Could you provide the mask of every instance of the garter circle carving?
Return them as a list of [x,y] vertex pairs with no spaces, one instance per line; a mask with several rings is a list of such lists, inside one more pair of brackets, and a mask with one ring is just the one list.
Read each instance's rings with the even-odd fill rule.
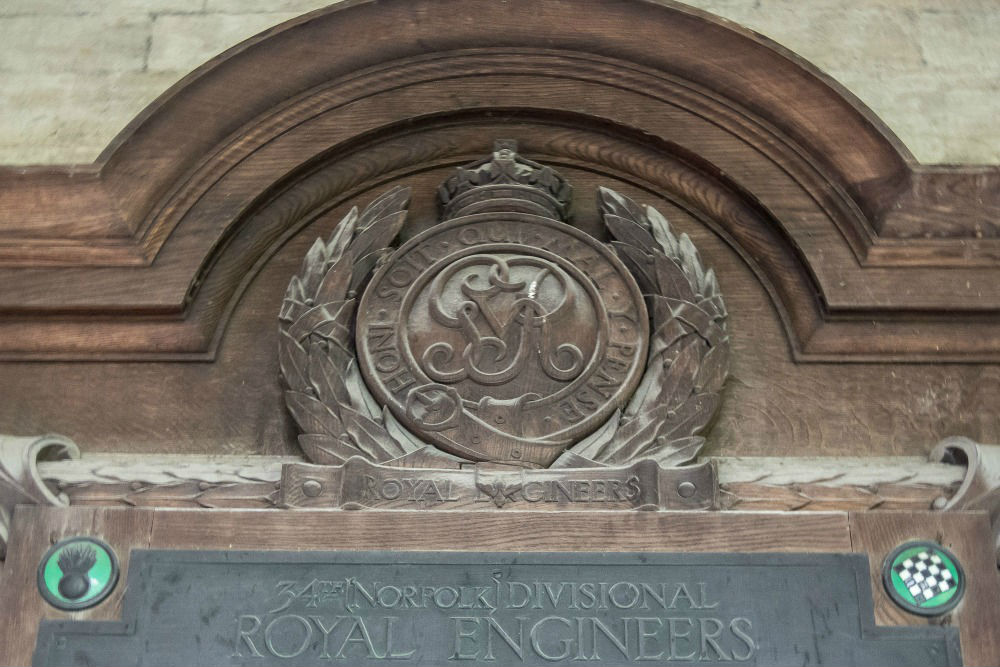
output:
[[[463,458],[548,465],[577,439],[590,433],[628,400],[642,375],[648,337],[648,318],[641,294],[631,274],[609,248],[562,222],[525,213],[483,213],[451,219],[410,240],[377,271],[361,299],[356,330],[356,342],[362,373],[375,397],[418,435]],[[461,399],[460,415],[449,428],[426,428],[407,413],[410,392],[422,392],[431,383],[452,387]],[[419,401],[432,410],[435,402]]]
[[598,203],[611,243],[604,243],[567,223],[572,188],[555,170],[517,156],[515,142],[499,140],[492,156],[457,170],[438,190],[443,220],[395,249],[391,246],[406,219],[409,190],[395,187],[362,210],[353,209],[326,242],[318,239],[307,255],[302,272],[291,280],[280,314],[279,362],[287,387],[286,404],[301,429],[300,443],[310,460],[337,464],[357,455],[372,462],[451,466],[460,461],[489,461],[533,468],[626,465],[645,458],[673,466],[693,460],[705,439],[699,435],[714,414],[728,365],[727,316],[713,271],[706,271],[687,235],[676,236],[662,215],[606,188],[599,188]]

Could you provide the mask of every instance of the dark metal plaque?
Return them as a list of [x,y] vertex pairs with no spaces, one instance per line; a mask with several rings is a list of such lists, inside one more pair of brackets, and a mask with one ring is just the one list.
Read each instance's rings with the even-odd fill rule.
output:
[[114,664],[119,665],[627,665],[631,664],[874,665],[960,665],[958,629],[945,627],[875,627],[867,556],[855,554],[765,554],[353,552],[133,551],[122,622],[42,621],[34,658],[34,665]]

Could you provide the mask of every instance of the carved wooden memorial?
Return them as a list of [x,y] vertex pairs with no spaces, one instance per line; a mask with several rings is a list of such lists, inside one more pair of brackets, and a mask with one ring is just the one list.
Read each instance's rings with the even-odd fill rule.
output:
[[343,218],[328,241],[317,240],[308,253],[301,273],[292,279],[282,305],[279,350],[287,406],[303,433],[298,437],[306,456],[317,463],[342,464],[334,469],[293,465],[285,468],[281,488],[283,504],[292,507],[468,507],[486,500],[500,507],[510,502],[556,508],[711,509],[715,498],[715,471],[708,462],[678,472],[662,468],[693,461],[705,440],[698,434],[713,416],[729,362],[726,312],[713,271],[706,271],[688,235],[675,236],[664,216],[609,189],[599,190],[600,211],[614,241],[607,245],[567,224],[571,187],[555,170],[518,157],[515,141],[497,141],[493,156],[461,168],[438,189],[443,220],[396,249],[389,248],[406,219],[409,190],[396,188]]
[[800,60],[745,31],[679,5],[649,2],[389,0],[343,4],[302,17],[218,57],[150,107],[91,169],[0,169],[0,433],[0,477],[0,663],[48,665],[609,665],[668,664],[988,665],[1000,662],[1000,449],[977,442],[1000,442],[1000,245],[1000,169],[919,166],[871,113]]

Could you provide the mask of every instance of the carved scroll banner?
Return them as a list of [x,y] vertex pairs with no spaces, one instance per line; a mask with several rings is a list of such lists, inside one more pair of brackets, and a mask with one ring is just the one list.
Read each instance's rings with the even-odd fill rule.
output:
[[290,508],[389,509],[493,509],[500,508],[542,510],[647,510],[712,509],[716,503],[716,469],[711,462],[680,468],[663,468],[653,460],[644,460],[630,466],[561,469],[527,469],[491,464],[481,464],[459,469],[401,468],[374,464],[360,457],[353,457],[340,467],[305,464],[288,464],[283,467],[280,489],[282,505]]
[[43,621],[33,664],[54,666],[91,664],[362,665],[629,665],[633,664],[890,665],[961,665],[957,629],[948,627],[875,627],[867,557],[859,554],[717,554],[393,552],[134,551],[121,622]]

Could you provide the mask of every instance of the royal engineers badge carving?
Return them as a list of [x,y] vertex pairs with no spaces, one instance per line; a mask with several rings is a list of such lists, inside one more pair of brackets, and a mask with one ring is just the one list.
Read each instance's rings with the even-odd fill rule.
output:
[[[598,188],[599,210],[611,241],[604,243],[568,223],[572,187],[554,170],[518,156],[514,141],[498,141],[492,156],[457,170],[438,190],[442,220],[395,249],[391,247],[406,219],[410,190],[398,187],[347,215],[327,242],[318,239],[290,284],[280,314],[279,358],[288,408],[302,432],[298,439],[306,456],[316,464],[339,465],[374,482],[359,486],[351,498],[329,499],[330,476],[297,464],[286,468],[282,491],[287,505],[385,506],[404,497],[402,480],[397,498],[378,492],[391,469],[461,470],[469,476],[469,489],[487,490],[498,507],[518,498],[503,492],[505,474],[522,490],[544,468],[548,484],[573,471],[643,466],[643,475],[624,476],[615,486],[608,477],[575,480],[612,506],[710,506],[714,498],[714,471],[709,464],[685,467],[690,479],[669,475],[675,489],[639,492],[639,479],[659,487],[648,466],[651,460],[659,471],[693,461],[705,440],[700,434],[714,414],[728,365],[727,315],[713,271],[706,269],[687,235],[676,236],[664,216],[609,189]],[[439,495],[447,503],[439,485],[434,493],[412,494],[412,502],[432,506]],[[452,471],[447,488],[464,486]],[[615,497],[612,488],[634,490]]]
[[510,462],[547,467],[571,444],[591,432],[627,401],[641,377],[646,355],[648,321],[642,297],[632,276],[611,250],[573,227],[535,215],[497,212],[458,217],[426,231],[400,248],[373,278],[360,303],[355,339],[363,376],[377,398],[414,432],[445,450],[468,459]]

